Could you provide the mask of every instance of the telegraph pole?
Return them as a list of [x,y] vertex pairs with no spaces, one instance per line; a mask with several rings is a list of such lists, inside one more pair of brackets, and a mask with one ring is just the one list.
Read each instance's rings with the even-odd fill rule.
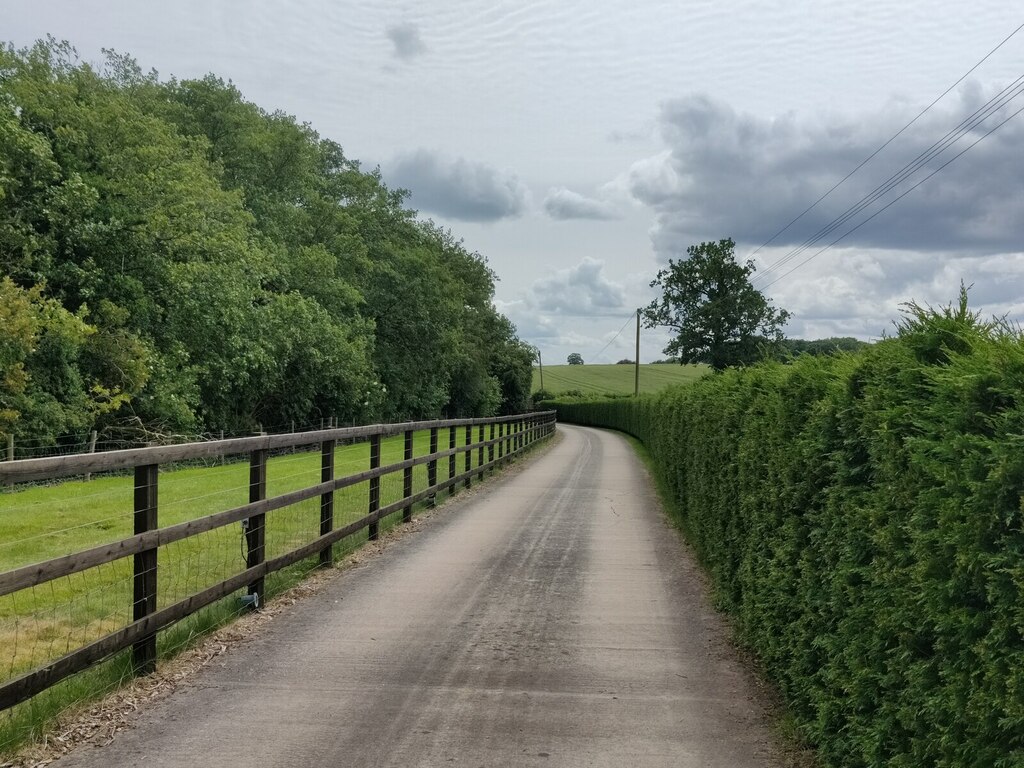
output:
[[537,346],[536,349],[539,368],[540,388],[542,390],[544,389],[543,378],[543,371],[541,350]]
[[639,392],[640,349],[640,325],[641,311],[639,307],[636,311],[637,318],[636,331],[635,362],[634,392],[634,396],[638,396]]

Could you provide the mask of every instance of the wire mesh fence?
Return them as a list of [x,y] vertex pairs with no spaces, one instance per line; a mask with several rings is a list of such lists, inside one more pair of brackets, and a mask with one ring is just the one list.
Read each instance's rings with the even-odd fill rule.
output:
[[[461,420],[349,428],[82,455],[0,462],[0,483],[15,482],[14,490],[0,494],[0,752],[23,737],[33,709],[59,705],[68,695],[45,691],[55,685],[66,691],[83,686],[68,678],[98,664],[106,669],[85,674],[84,695],[109,690],[135,671],[151,671],[158,654],[182,647],[203,627],[215,625],[265,598],[268,578],[290,567],[307,568],[329,563],[336,552],[377,536],[380,529],[411,518],[412,509],[481,479],[485,473],[554,430],[553,412],[484,420]],[[56,481],[89,472],[111,473],[91,480]]]

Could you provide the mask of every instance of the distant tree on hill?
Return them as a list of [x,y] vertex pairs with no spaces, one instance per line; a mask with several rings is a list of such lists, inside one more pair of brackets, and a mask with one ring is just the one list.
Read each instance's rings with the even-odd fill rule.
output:
[[567,360],[568,365],[583,365],[584,361],[582,357],[579,353],[575,352],[568,355]]
[[677,336],[664,348],[665,353],[678,358],[681,363],[707,363],[717,370],[753,362],[762,356],[762,347],[775,345],[783,339],[782,328],[790,317],[790,312],[772,307],[766,297],[751,285],[750,277],[756,269],[752,261],[739,263],[734,256],[735,244],[730,238],[716,242],[704,242],[688,248],[686,260],[669,260],[669,268],[659,271],[651,286],[660,288],[663,294],[642,311],[647,327],[665,326],[674,330]]
[[788,356],[811,355],[815,356],[830,355],[842,352],[854,352],[868,344],[853,337],[830,337],[823,339],[812,340],[798,339],[785,339],[780,342],[779,349],[780,356]]
[[634,365],[635,361],[627,358],[619,360],[616,364],[619,365]]

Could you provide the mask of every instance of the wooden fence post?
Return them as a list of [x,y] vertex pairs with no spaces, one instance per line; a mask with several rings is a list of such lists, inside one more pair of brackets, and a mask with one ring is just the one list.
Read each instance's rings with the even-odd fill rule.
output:
[[[472,425],[466,425],[465,430],[465,444],[466,448],[465,453],[464,468],[467,473],[471,470],[472,464],[472,450],[470,447],[472,444]],[[471,476],[467,474],[463,484],[466,489],[470,488],[472,483]]]
[[[491,421],[489,432],[488,460],[488,462],[493,464],[495,455],[494,445],[495,431],[495,423]],[[492,465],[492,476],[495,468]]]
[[[428,462],[428,487],[434,489],[437,484],[437,459]],[[430,432],[429,454],[435,454],[438,450],[438,427],[431,427]],[[432,507],[436,505],[436,493],[432,493],[429,498],[429,502]]]
[[[133,555],[133,620],[137,621],[157,611],[157,575],[158,551],[156,547]],[[134,508],[134,533],[138,535],[158,528],[158,465],[143,465],[135,467]],[[155,670],[157,657],[156,632],[145,636],[132,645],[132,665],[138,674],[149,674]]]
[[[412,496],[413,484],[413,467],[409,466],[404,469],[403,480],[403,498],[407,499]],[[412,430],[406,430],[404,434],[404,460],[409,462],[413,457],[413,439],[414,435]],[[412,508],[411,504],[403,508],[403,522],[407,523],[412,521]]]
[[[246,567],[251,568],[263,563],[265,559],[265,513],[250,516],[245,522],[246,529],[245,533],[247,549],[246,558]],[[249,483],[249,502],[252,503],[266,499],[267,472],[267,450],[257,449],[250,452]],[[259,577],[248,586],[247,593],[255,599],[250,605],[254,609],[258,609],[264,599],[265,578]]]
[[[457,427],[451,426],[449,429],[449,450],[453,451],[449,457],[449,479],[455,478],[456,473],[456,454],[454,451],[457,441]],[[450,483],[448,487],[448,494],[454,493],[455,488],[455,483]]]
[[[92,430],[90,436],[87,452],[91,454],[95,453],[98,435],[97,430]],[[85,473],[85,481],[91,481],[91,473]]]
[[[6,457],[8,461],[13,461],[15,453],[15,442],[13,433],[8,433],[7,438]],[[8,487],[13,487],[14,483],[12,479],[6,483]]]
[[[373,515],[380,507],[380,476],[369,479],[369,513]],[[370,469],[380,468],[381,456],[381,438],[380,433],[370,436]],[[369,524],[368,540],[375,541],[379,538],[379,521],[375,520]]]
[[484,444],[485,436],[485,426],[481,423],[478,430],[478,439],[479,443],[478,454],[478,480],[481,481],[484,479],[484,473],[482,469],[485,462],[484,460],[485,452]]
[[497,444],[497,448],[499,463],[503,463],[504,451],[505,422],[498,423],[498,436],[499,440]]
[[[334,480],[335,450],[336,444],[335,440],[326,440],[321,443],[321,482],[325,483]],[[320,535],[323,536],[331,532],[333,528],[334,494],[333,489],[321,495]],[[328,545],[319,553],[319,562],[321,566],[328,567],[333,563],[333,545]]]

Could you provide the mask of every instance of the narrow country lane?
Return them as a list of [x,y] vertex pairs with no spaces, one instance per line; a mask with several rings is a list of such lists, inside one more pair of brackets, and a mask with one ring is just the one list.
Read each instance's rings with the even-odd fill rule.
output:
[[729,650],[691,562],[660,512],[645,472],[624,438],[611,433],[562,425],[560,443],[535,460],[450,505],[423,526],[280,615],[258,637],[231,651],[170,697],[153,705],[133,727],[104,748],[85,746],[58,762],[58,766],[246,766],[565,766],[737,768],[780,765],[751,680]]

